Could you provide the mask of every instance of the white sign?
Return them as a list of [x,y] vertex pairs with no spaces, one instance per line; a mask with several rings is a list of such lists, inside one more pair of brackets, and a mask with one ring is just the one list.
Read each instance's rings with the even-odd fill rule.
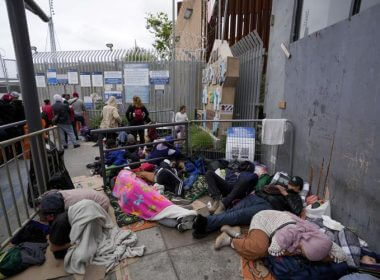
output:
[[250,127],[231,127],[227,130],[226,153],[226,159],[231,160],[235,159],[241,161],[248,160],[253,162],[255,153],[255,129]]
[[89,73],[81,73],[80,76],[80,83],[81,87],[91,87],[91,77]]
[[46,87],[46,82],[44,73],[36,73],[35,80],[36,78],[36,83],[37,87],[44,88]]
[[146,65],[144,64],[141,65],[137,64],[126,64],[124,67],[124,77],[125,85],[128,86],[149,86],[149,68],[147,67],[143,67]]
[[155,89],[155,93],[158,94],[164,94],[165,92],[165,85],[163,84],[155,84],[154,89]]
[[150,82],[153,84],[169,84],[169,72],[168,70],[164,70],[162,71],[150,71]]
[[104,92],[104,101],[107,102],[110,97],[113,96],[115,97],[117,105],[118,104],[122,104],[122,93],[119,91],[108,91]]
[[102,72],[95,72],[93,73],[92,74],[92,83],[94,87],[103,87],[103,76]]
[[76,71],[68,71],[67,73],[68,83],[71,84],[75,85],[79,84],[78,76],[78,72]]

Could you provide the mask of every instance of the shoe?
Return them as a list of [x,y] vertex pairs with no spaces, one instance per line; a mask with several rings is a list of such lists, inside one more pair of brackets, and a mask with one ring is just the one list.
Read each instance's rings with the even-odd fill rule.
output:
[[65,149],[68,149],[68,146],[67,145],[63,145],[64,150]]
[[80,144],[75,144],[74,147],[74,149],[80,147]]
[[229,235],[224,232],[223,233],[219,235],[216,239],[214,246],[215,250],[218,250],[222,248],[223,247],[230,246],[232,239]]
[[237,226],[236,227],[232,227],[228,225],[225,225],[221,227],[221,232],[223,232],[227,234],[231,237],[236,238],[240,236],[241,234],[241,228]]
[[214,214],[217,209],[218,209],[220,202],[219,198],[218,200],[217,198],[211,205],[210,209],[209,207],[209,212],[212,214]]
[[218,207],[214,213],[214,215],[220,214],[224,212],[225,210],[225,208],[222,202],[220,202]]
[[199,239],[200,239],[207,236],[208,234],[206,230],[207,228],[207,218],[199,214],[198,214],[194,220],[192,228],[193,228],[193,230],[192,234],[194,238]]
[[194,221],[196,216],[192,215],[190,216],[188,216],[177,219],[178,223],[176,227],[178,231],[183,232],[187,230],[189,230],[193,228]]

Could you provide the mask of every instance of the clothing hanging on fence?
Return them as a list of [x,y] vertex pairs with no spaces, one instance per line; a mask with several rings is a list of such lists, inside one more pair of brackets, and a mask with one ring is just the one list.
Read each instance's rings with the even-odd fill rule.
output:
[[284,136],[286,128],[286,119],[264,119],[263,121],[262,136],[262,144],[269,145],[280,145],[284,144]]

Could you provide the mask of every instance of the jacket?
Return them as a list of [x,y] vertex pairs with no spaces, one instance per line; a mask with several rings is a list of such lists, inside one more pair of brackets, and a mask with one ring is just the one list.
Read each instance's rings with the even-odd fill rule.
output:
[[104,129],[105,128],[117,128],[119,123],[123,122],[122,121],[118,112],[118,110],[116,106],[116,101],[114,105],[113,103],[107,105],[103,107],[102,116],[102,121],[100,127],[100,128]]
[[70,110],[68,105],[63,103],[59,101],[58,101],[52,106],[55,117],[56,116],[58,116],[57,119],[57,123],[60,124],[71,124],[70,115]]
[[298,216],[300,215],[303,209],[303,203],[301,198],[298,193],[288,192],[288,196],[284,196],[280,194],[269,194],[263,191],[259,191],[255,194],[261,197],[267,201],[271,204],[274,210],[283,211],[288,211]]
[[141,108],[143,112],[144,115],[143,120],[135,120],[134,116],[133,115],[134,112],[136,107],[132,105],[130,105],[127,110],[126,115],[126,117],[128,121],[131,126],[142,125],[149,120],[149,113],[145,106],[142,106]]

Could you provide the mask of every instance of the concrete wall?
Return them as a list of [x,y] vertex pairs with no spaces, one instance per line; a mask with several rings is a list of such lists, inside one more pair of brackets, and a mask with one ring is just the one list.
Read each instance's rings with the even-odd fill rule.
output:
[[[351,228],[380,252],[380,244],[377,239],[380,235],[380,119],[379,115],[380,111],[380,4],[362,12],[348,20],[343,21],[306,37],[290,45],[291,59],[287,60],[283,70],[283,57],[277,54],[269,60],[278,67],[269,68],[268,75],[270,74],[266,107],[268,117],[283,117],[292,121],[296,128],[294,173],[308,180],[313,169],[313,192],[315,193],[319,184],[322,189],[325,185],[329,191],[332,204],[332,216]],[[277,100],[283,97],[287,103],[287,108],[281,112],[275,109]],[[279,156],[277,164],[279,169],[286,168],[287,162]],[[279,36],[272,40],[272,35],[276,32],[271,32],[272,48],[277,48],[280,42]],[[280,1],[274,1],[278,6]],[[285,91],[281,91],[283,84]]]

